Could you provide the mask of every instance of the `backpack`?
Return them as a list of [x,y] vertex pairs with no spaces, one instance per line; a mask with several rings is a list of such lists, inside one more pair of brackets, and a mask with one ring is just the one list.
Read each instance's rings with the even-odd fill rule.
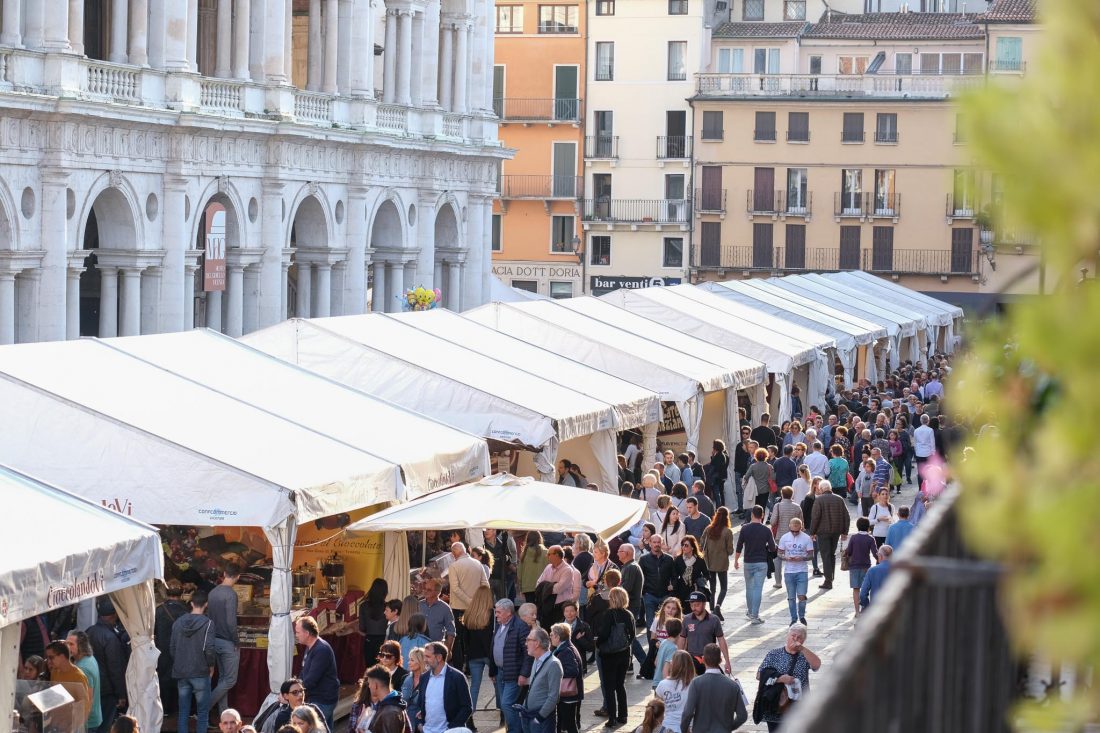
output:
[[601,640],[598,646],[598,650],[601,655],[605,655],[619,653],[628,650],[631,644],[630,634],[627,630],[625,621],[615,621],[612,626],[608,638]]

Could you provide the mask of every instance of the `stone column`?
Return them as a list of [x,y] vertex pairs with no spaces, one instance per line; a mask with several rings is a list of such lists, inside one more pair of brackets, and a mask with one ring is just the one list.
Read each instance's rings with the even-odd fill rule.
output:
[[277,84],[287,83],[289,79],[287,71],[287,64],[284,57],[286,53],[286,30],[285,9],[288,5],[288,0],[280,0],[273,2],[269,1],[266,8],[268,14],[266,18],[264,27],[263,70],[267,82]]
[[461,21],[456,28],[456,45],[454,67],[454,100],[453,109],[456,113],[463,114],[467,112],[467,83],[470,61],[468,52],[470,31],[466,21]]
[[36,314],[36,330],[29,338],[34,341],[64,340],[66,333],[66,310],[65,306],[67,255],[69,244],[67,201],[68,173],[62,169],[46,168],[39,172],[42,186],[39,217],[40,225],[41,248],[45,251],[41,264],[36,270],[41,277],[40,290],[41,299],[32,304]]
[[398,37],[397,84],[397,103],[404,105],[409,105],[411,101],[411,69],[412,47],[412,11],[402,10],[398,14]]
[[[261,83],[265,82],[266,54],[266,36],[268,5],[261,0],[251,4],[248,25],[249,44],[248,63],[249,77],[253,82]],[[276,13],[279,17],[279,24],[281,27],[283,21],[280,13],[283,9],[281,0],[277,0],[274,4]]]
[[[165,68],[167,34],[167,17],[165,5],[166,0],[148,0],[148,60],[149,66],[155,69],[161,69]],[[179,0],[172,0],[176,4],[181,6],[185,5]]]
[[439,62],[439,101],[444,110],[449,111],[453,109],[453,83],[455,67],[453,45],[454,32],[453,23],[445,22],[442,28],[442,38]]
[[418,37],[420,46],[420,62],[421,74],[419,78],[420,92],[423,106],[434,107],[438,105],[438,89],[440,38],[440,0],[429,0],[425,5],[422,17],[422,35]]
[[250,333],[258,329],[258,312],[259,278],[260,274],[259,265],[252,265],[244,269],[243,278],[243,298],[242,329],[243,333]]
[[232,35],[232,0],[218,0],[215,65],[215,76],[222,78],[229,78],[232,72],[231,64],[233,40]]
[[288,307],[287,297],[288,283],[288,275],[290,264],[289,257],[282,259],[281,265],[282,281],[282,285],[279,290],[280,294],[280,301],[279,305],[280,309],[280,321],[286,319],[288,315],[287,309]]
[[100,278],[99,337],[106,338],[118,335],[118,268],[98,266]]
[[124,336],[131,336],[140,335],[141,319],[141,268],[135,267],[122,267],[121,272],[121,316],[119,326],[119,335]]
[[307,262],[297,261],[297,271],[296,314],[298,318],[307,318],[311,317],[311,296],[312,276],[311,265]]
[[[3,0],[3,24],[0,30],[0,44],[12,47],[20,47],[22,43],[22,0]],[[83,0],[71,0],[75,3],[79,2],[83,8]]]
[[[294,0],[285,0],[284,34],[284,73],[287,83],[293,83],[293,4]],[[283,318],[285,320],[285,312]]]
[[326,262],[321,262],[314,265],[316,273],[316,287],[313,297],[312,317],[328,317],[331,312],[332,284],[331,279],[331,265]]
[[403,274],[403,268],[400,262],[387,262],[386,277],[386,285],[387,301],[384,308],[385,312],[400,312],[401,308],[398,299],[402,296],[404,291]]
[[364,96],[373,98],[374,90],[373,16],[370,11],[370,0],[355,0],[352,11],[351,58],[351,93],[356,96]]
[[[163,232],[163,248],[165,253],[160,281],[160,326],[164,332],[173,332],[192,327],[194,322],[193,281],[187,282],[185,276],[186,252],[189,248],[188,223],[185,218],[187,179],[172,175],[166,175],[164,181],[162,222]],[[185,314],[190,309],[192,326],[185,326]],[[178,36],[173,43],[177,50],[183,46]],[[177,58],[171,63],[186,65],[186,60]],[[169,3],[169,8],[176,3]]]
[[461,303],[462,263],[452,260],[447,262],[447,290],[444,294],[445,303],[447,308],[455,312],[461,311]]
[[337,56],[337,89],[340,94],[345,95],[350,93],[352,85],[351,79],[352,75],[352,38],[355,22],[353,15],[354,9],[351,0],[339,0],[339,27],[337,39],[338,43]]
[[443,289],[445,284],[443,278],[444,261],[437,259],[434,261],[433,284],[433,288]]
[[113,0],[111,8],[111,18],[109,60],[114,63],[128,63],[127,41],[128,37],[128,0]]
[[309,8],[308,29],[307,90],[316,91],[321,89],[323,78],[322,53],[321,12],[321,0],[310,0]]
[[410,77],[410,91],[411,103],[415,106],[421,106],[423,98],[422,85],[422,59],[424,55],[424,16],[422,12],[416,12],[409,15],[412,28],[411,36],[416,42],[411,54]]
[[140,332],[142,335],[162,333],[159,320],[159,305],[161,294],[162,268],[154,266],[146,269],[140,276]]
[[483,256],[488,256],[490,246],[483,226],[484,220],[484,204],[481,199],[470,195],[468,199],[466,221],[459,224],[465,228],[465,259],[463,265],[462,285],[460,303],[461,310],[468,310],[479,305],[480,283],[480,270]]
[[259,327],[263,328],[284,321],[287,315],[286,303],[288,283],[287,272],[284,267],[289,265],[290,255],[288,229],[292,223],[283,220],[283,197],[284,184],[276,179],[262,180],[262,192],[260,212],[261,226],[261,240],[265,249],[262,259],[259,305]]
[[373,271],[373,278],[371,304],[370,311],[376,313],[384,312],[386,299],[385,264],[383,261],[375,259],[371,264]]
[[347,236],[348,253],[347,264],[344,277],[345,296],[342,314],[349,315],[357,315],[366,312],[366,303],[367,231],[365,218],[366,200],[369,188],[359,185],[350,185],[348,189]]
[[15,279],[17,273],[10,271],[0,271],[0,345],[7,345],[15,343],[16,301]]
[[199,268],[197,261],[193,263],[189,262],[185,266],[184,270],[183,305],[183,330],[192,330],[194,327],[195,278]]
[[251,0],[235,0],[233,17],[232,21],[233,27],[232,74],[234,78],[242,80],[249,80],[250,32],[251,10]]
[[61,52],[70,50],[69,33],[69,5],[68,0],[39,0],[45,5],[44,32],[43,47],[48,51]]
[[211,291],[206,293],[206,327],[219,332],[223,332],[222,317],[222,307],[223,295],[222,291]]
[[226,303],[226,316],[225,331],[226,335],[235,338],[243,336],[243,315],[244,287],[243,276],[244,266],[239,264],[227,264]]
[[186,57],[189,67],[192,72],[197,72],[198,68],[197,38],[198,30],[199,0],[187,0],[186,33],[185,45],[186,51]]
[[66,273],[66,339],[73,340],[80,337],[80,277],[84,270],[82,259],[75,260],[71,258]]
[[335,316],[345,315],[345,300],[346,288],[347,260],[334,264],[332,268],[330,315]]
[[36,341],[53,340],[53,338],[45,339],[40,337],[38,305],[41,301],[39,289],[42,273],[41,269],[33,267],[20,273],[16,279],[16,295],[17,311],[15,339],[17,343],[27,343]]
[[164,51],[163,66],[166,71],[181,72],[191,70],[191,62],[188,53],[189,38],[188,33],[191,26],[191,18],[185,14],[188,12],[188,2],[169,2],[165,5],[166,0],[154,0],[162,4],[164,14]]
[[35,2],[28,2],[24,7],[24,28],[23,43],[25,48],[33,50],[41,50],[44,43],[45,5],[39,0]]
[[129,60],[131,64],[139,66],[148,66],[148,31],[149,27],[148,0],[130,0],[129,37]]
[[339,27],[338,0],[325,0],[325,12],[324,19],[325,23],[324,44],[324,79],[322,88],[324,92],[335,94],[338,90],[337,77],[340,27]]
[[417,282],[417,261],[413,259],[404,263],[403,268],[404,271],[403,276],[407,288],[416,288],[421,284]]
[[396,99],[397,33],[397,9],[387,9],[386,14],[385,39],[383,58],[383,102],[392,104]]

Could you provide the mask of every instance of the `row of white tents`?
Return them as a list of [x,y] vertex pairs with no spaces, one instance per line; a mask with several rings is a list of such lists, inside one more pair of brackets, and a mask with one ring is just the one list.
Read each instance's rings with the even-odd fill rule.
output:
[[[934,349],[953,351],[962,311],[860,272],[626,291],[562,301],[496,302],[462,315],[445,311],[291,320],[236,341],[206,330],[105,340],[91,339],[0,348],[0,464],[148,524],[262,527],[273,548],[269,677],[274,686],[290,675],[290,574],[297,526],[322,517],[374,505],[400,502],[490,475],[490,446],[508,445],[521,453],[518,472],[553,481],[559,456],[578,462],[603,491],[615,491],[617,435],[626,429],[642,432],[644,455],[653,455],[662,414],[675,410],[683,424],[686,444],[706,461],[712,439],[737,440],[737,404],[742,397],[756,415],[769,410],[781,420],[790,416],[790,388],[798,385],[804,406],[821,405],[838,364],[846,385]],[[130,669],[142,690],[156,677],[151,615],[130,605],[124,612],[136,649]],[[0,707],[12,658],[7,630],[0,668]],[[10,614],[0,594],[0,626],[6,627],[41,610]],[[153,733],[159,727],[159,705],[138,714]],[[0,562],[0,593],[14,570],[27,569]],[[147,601],[152,596],[148,578],[133,576]],[[111,535],[79,533],[97,548]],[[31,543],[27,563],[44,545]],[[115,595],[124,606],[138,601]]]

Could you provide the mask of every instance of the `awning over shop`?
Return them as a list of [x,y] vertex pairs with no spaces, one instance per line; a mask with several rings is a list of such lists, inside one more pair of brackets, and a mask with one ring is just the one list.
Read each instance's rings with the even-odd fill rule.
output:
[[389,531],[423,531],[443,528],[470,529],[511,529],[549,531],[590,532],[609,539],[629,528],[641,518],[646,509],[646,502],[593,491],[580,489],[502,474],[498,474],[483,480],[437,492],[412,502],[390,508],[352,524],[346,530],[349,534]]

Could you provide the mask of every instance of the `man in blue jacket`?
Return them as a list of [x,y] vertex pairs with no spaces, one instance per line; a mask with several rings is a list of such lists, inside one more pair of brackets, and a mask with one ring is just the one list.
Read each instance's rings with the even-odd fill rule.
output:
[[419,685],[420,710],[418,714],[424,733],[443,733],[449,729],[465,727],[472,713],[472,702],[469,686],[465,676],[458,670],[447,664],[448,654],[447,646],[440,642],[431,642],[424,647],[424,657],[430,673],[421,677]]
[[306,649],[303,659],[300,677],[311,702],[322,712],[329,730],[333,729],[335,707],[339,698],[339,680],[335,655],[330,645],[319,636],[319,628],[315,619],[310,616],[303,616],[295,622],[295,636],[297,643],[304,645]]
[[490,679],[494,682],[498,704],[502,712],[508,733],[522,733],[522,724],[520,716],[513,706],[519,699],[520,689],[518,681],[526,655],[526,641],[530,628],[514,612],[514,605],[510,599],[501,599],[495,606],[495,624],[489,670]]
[[860,589],[860,600],[861,610],[865,611],[873,598],[879,591],[886,579],[890,568],[890,558],[894,549],[889,545],[885,544],[879,548],[878,555],[879,563],[867,571]]

